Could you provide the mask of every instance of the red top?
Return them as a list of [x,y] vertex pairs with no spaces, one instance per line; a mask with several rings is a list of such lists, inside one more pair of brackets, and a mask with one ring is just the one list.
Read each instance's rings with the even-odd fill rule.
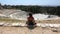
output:
[[35,19],[31,16],[26,19],[29,21],[33,21]]

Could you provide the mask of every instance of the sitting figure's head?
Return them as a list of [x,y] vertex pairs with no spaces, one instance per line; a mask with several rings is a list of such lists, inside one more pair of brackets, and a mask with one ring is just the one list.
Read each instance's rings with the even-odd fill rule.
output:
[[31,12],[30,14],[29,12],[29,16],[32,16]]

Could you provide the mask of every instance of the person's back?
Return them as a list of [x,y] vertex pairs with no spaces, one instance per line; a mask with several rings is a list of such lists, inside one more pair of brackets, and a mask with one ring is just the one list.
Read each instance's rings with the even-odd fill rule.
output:
[[30,16],[26,19],[29,21],[34,21],[34,18],[31,16]]
[[27,17],[27,21],[32,21],[33,23],[34,19],[34,18],[30,12],[29,17]]

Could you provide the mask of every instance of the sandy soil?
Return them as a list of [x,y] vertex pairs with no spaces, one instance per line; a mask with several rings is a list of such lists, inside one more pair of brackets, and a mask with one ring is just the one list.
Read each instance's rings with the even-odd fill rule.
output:
[[0,34],[60,34],[60,32],[55,32],[51,31],[54,29],[52,28],[48,28],[36,27],[35,29],[31,30],[26,27],[1,27],[0,25]]
[[[5,26],[7,27],[1,26],[0,27],[0,34],[60,34],[60,28],[53,28],[48,27],[48,28],[36,27],[35,29],[31,30],[26,27],[9,27]],[[36,20],[36,23],[52,23],[55,24],[53,23],[60,24],[60,19],[56,19],[58,20]],[[12,23],[13,22],[14,24],[15,22],[13,21],[16,21],[16,24],[18,22],[19,23],[23,23],[27,22],[22,20],[22,21],[11,20],[10,19],[7,21],[3,19],[1,20],[0,18],[0,22]],[[52,32],[56,29],[59,31]],[[11,21],[11,22],[10,22],[10,21]]]

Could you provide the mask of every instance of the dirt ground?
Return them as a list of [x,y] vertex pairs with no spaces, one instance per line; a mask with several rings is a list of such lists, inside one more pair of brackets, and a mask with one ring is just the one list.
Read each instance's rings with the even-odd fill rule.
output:
[[[14,27],[8,26],[10,27],[7,26],[3,27],[5,26],[0,26],[0,34],[60,34],[60,28],[54,28],[46,27],[48,28],[37,27],[31,30],[26,27]],[[60,19],[58,20],[46,20],[38,21],[35,23],[53,23],[60,24]],[[59,31],[52,32],[57,29]],[[23,21],[22,22],[23,24]]]
[[54,29],[52,28],[47,28],[37,27],[31,30],[26,27],[6,27],[2,26],[2,28],[0,25],[0,34],[60,34],[60,32],[56,31],[56,32],[51,31]]

